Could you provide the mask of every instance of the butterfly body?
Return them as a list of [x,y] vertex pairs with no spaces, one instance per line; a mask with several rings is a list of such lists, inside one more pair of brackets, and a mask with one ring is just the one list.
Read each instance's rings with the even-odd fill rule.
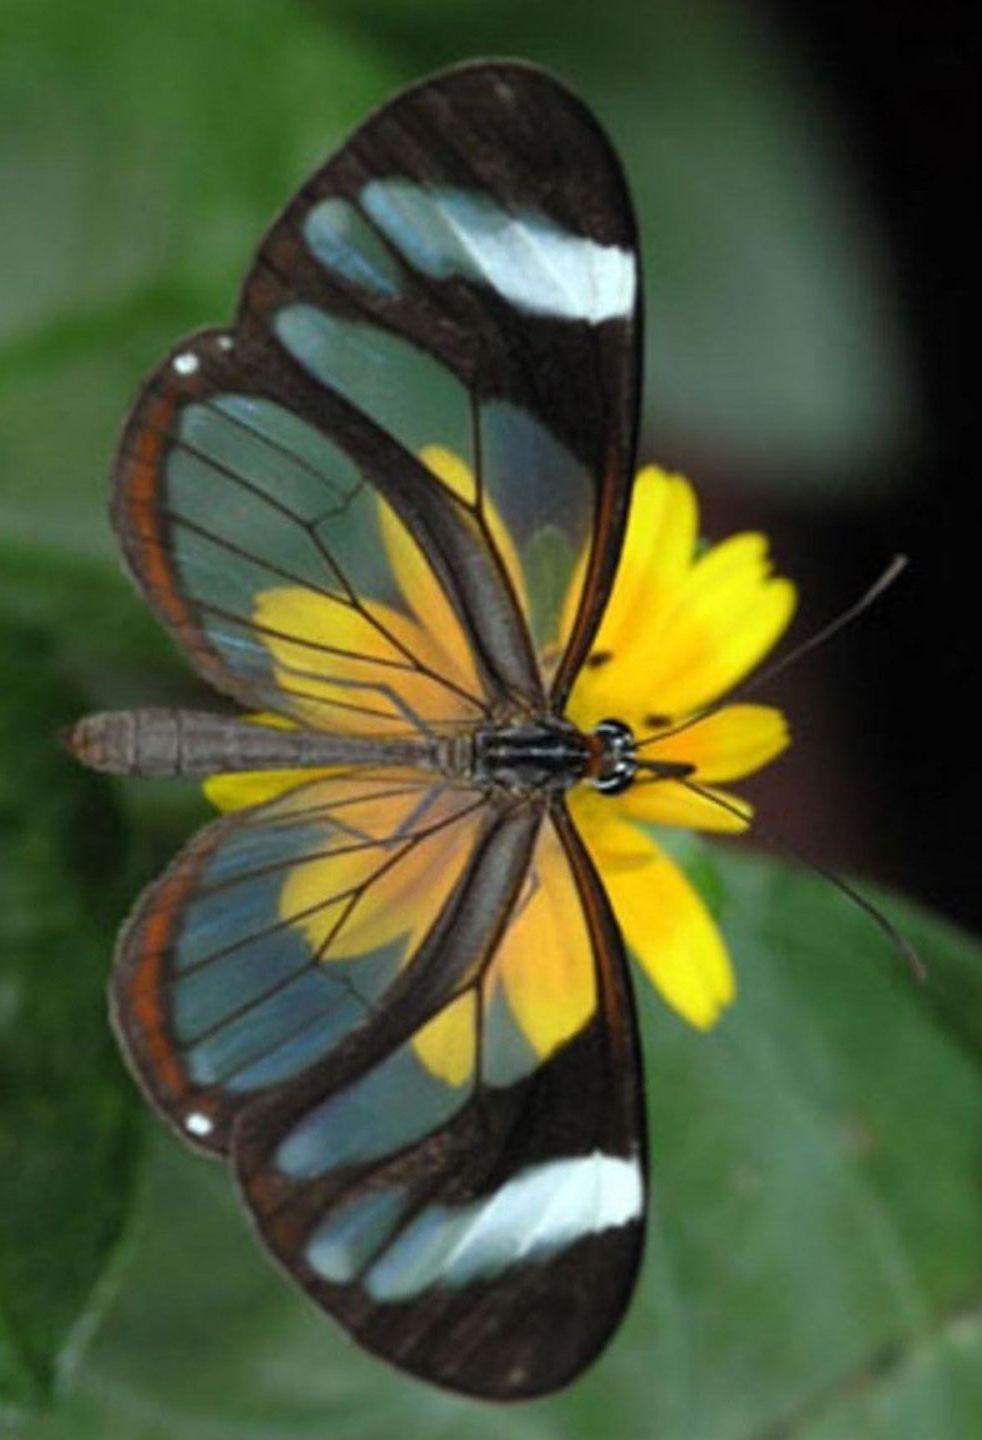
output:
[[636,227],[620,164],[594,117],[558,81],[529,65],[480,61],[430,78],[384,105],[298,192],[264,238],[243,287],[234,326],[189,336],[147,378],[124,429],[114,475],[111,515],[127,565],[149,604],[208,682],[251,714],[239,720],[179,711],[138,711],[80,721],[68,741],[85,764],[127,774],[203,774],[224,815],[200,831],[140,899],[119,937],[110,994],[115,1030],[134,1073],[158,1112],[201,1152],[226,1158],[264,1245],[306,1292],[367,1348],[417,1376],[486,1399],[532,1397],[569,1382],[599,1353],[624,1313],[640,1263],[646,1195],[646,1147],[637,1035],[621,935],[566,798],[580,787],[618,793],[638,769],[630,727],[611,721],[585,732],[565,717],[571,689],[590,651],[617,566],[634,472],[641,326]]
[[333,735],[311,730],[273,728],[211,713],[149,708],[130,711],[102,712],[85,717],[65,736],[68,747],[79,761],[100,772],[138,776],[202,776],[271,770],[317,771],[339,766],[377,769],[411,767],[478,788],[500,788],[521,793],[567,789],[593,771],[606,772],[622,753],[623,741],[605,735],[588,737],[558,716],[487,725],[448,736],[394,738],[383,740],[353,735]]

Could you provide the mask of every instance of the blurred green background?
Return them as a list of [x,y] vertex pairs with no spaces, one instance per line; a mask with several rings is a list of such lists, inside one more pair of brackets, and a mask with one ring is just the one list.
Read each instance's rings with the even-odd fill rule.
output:
[[[76,771],[53,743],[58,728],[89,706],[207,700],[120,575],[105,515],[106,472],[118,425],[141,376],[181,332],[228,316],[259,230],[299,182],[395,86],[474,54],[522,55],[554,68],[594,107],[624,155],[642,223],[649,315],[644,452],[704,482],[709,534],[750,523],[775,532],[782,567],[805,580],[807,618],[852,595],[914,526],[931,528],[923,500],[939,428],[902,257],[836,86],[781,6],[611,0],[604,5],[498,0],[293,0],[4,0],[0,10],[0,1065],[0,1432],[30,1440],[381,1440],[390,1436],[612,1437],[616,1440],[968,1440],[982,1417],[982,978],[979,950],[951,927],[892,897],[882,902],[922,948],[933,975],[927,992],[913,990],[877,932],[817,880],[761,857],[684,842],[680,853],[714,905],[736,954],[742,1000],[714,1036],[697,1036],[643,995],[655,1187],[654,1223],[638,1301],[606,1357],[570,1393],[501,1414],[401,1380],[352,1349],[257,1254],[219,1168],[181,1152],[144,1112],[114,1053],[102,992],[114,930],[133,897],[206,813],[190,786],[116,786]],[[891,621],[879,618],[830,679],[798,674],[788,683],[800,744],[759,793],[794,839],[807,839],[820,857],[900,881],[970,917],[967,889],[946,889],[928,806],[900,811],[919,839],[906,845],[869,684],[846,683],[876,643],[876,689],[898,695],[901,652],[882,651]]]

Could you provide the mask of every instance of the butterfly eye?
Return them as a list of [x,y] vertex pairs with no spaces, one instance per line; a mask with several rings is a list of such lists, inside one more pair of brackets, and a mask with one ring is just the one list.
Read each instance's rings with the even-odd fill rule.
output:
[[602,793],[612,795],[620,794],[632,784],[637,770],[636,744],[633,732],[625,722],[607,718],[596,726],[594,735],[599,744],[599,752],[594,762],[595,770],[593,785]]

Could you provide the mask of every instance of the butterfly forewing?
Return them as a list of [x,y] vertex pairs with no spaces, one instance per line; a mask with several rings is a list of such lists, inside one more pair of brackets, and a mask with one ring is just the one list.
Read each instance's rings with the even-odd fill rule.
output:
[[[491,65],[460,68],[407,92],[375,115],[297,197],[270,232],[243,293],[240,327],[262,353],[268,334],[311,376],[342,396],[410,456],[435,445],[463,461],[457,493],[485,534],[499,516],[535,572],[549,569],[553,584],[528,591],[505,554],[501,559],[539,655],[539,669],[560,705],[584,655],[616,563],[634,450],[638,384],[639,288],[635,226],[619,163],[589,113],[553,81],[531,67]],[[558,601],[581,559],[586,582],[575,634],[562,634]],[[516,655],[497,653],[498,666],[515,671]],[[473,612],[469,621],[481,632],[487,617]],[[514,639],[502,632],[498,640],[510,651]]]
[[[179,347],[148,383],[125,434],[114,515],[135,575],[210,678],[248,704],[276,705],[325,728],[365,724],[375,711],[398,712],[406,668],[437,671],[449,685],[419,679],[412,696],[424,719],[472,719],[481,702],[539,705],[549,684],[558,709],[588,646],[616,563],[630,479],[637,405],[638,281],[633,218],[616,158],[587,112],[552,80],[529,68],[488,65],[455,71],[406,93],[377,114],[305,187],[272,228],[246,281],[235,330],[202,334]],[[427,593],[414,607],[405,586],[425,572]],[[563,608],[563,596],[579,577],[583,602]]]
[[[472,736],[485,724],[559,714],[599,621],[619,552],[633,463],[640,329],[636,233],[619,163],[591,115],[555,81],[531,67],[486,62],[438,75],[383,106],[303,188],[271,228],[247,276],[234,328],[203,332],[178,346],[147,383],[124,430],[112,513],[129,565],[149,601],[204,675],[241,703],[311,729],[374,735]],[[643,1209],[643,1136],[637,1051],[622,948],[602,890],[556,791],[528,793],[392,768],[321,775],[204,830],[141,900],[122,937],[112,996],[120,1039],[152,1100],[196,1144],[230,1156],[266,1244],[320,1303],[384,1358],[449,1387],[497,1398],[539,1394],[573,1378],[601,1347],[625,1306],[637,1270]]]

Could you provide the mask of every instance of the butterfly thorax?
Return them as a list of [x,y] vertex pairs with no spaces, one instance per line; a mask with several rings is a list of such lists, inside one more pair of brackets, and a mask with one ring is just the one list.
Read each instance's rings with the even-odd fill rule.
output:
[[592,733],[584,733],[567,720],[554,716],[484,727],[470,736],[449,741],[443,753],[441,769],[458,777],[519,792],[560,792],[585,779],[604,794],[619,794],[631,785],[639,768],[634,733],[626,723],[613,719],[603,720]]
[[473,734],[469,757],[461,757],[470,770],[468,778],[482,785],[489,785],[517,792],[547,792],[567,789],[588,773],[591,757],[591,740],[568,721],[555,716],[546,716],[534,720],[497,724],[479,729]]

